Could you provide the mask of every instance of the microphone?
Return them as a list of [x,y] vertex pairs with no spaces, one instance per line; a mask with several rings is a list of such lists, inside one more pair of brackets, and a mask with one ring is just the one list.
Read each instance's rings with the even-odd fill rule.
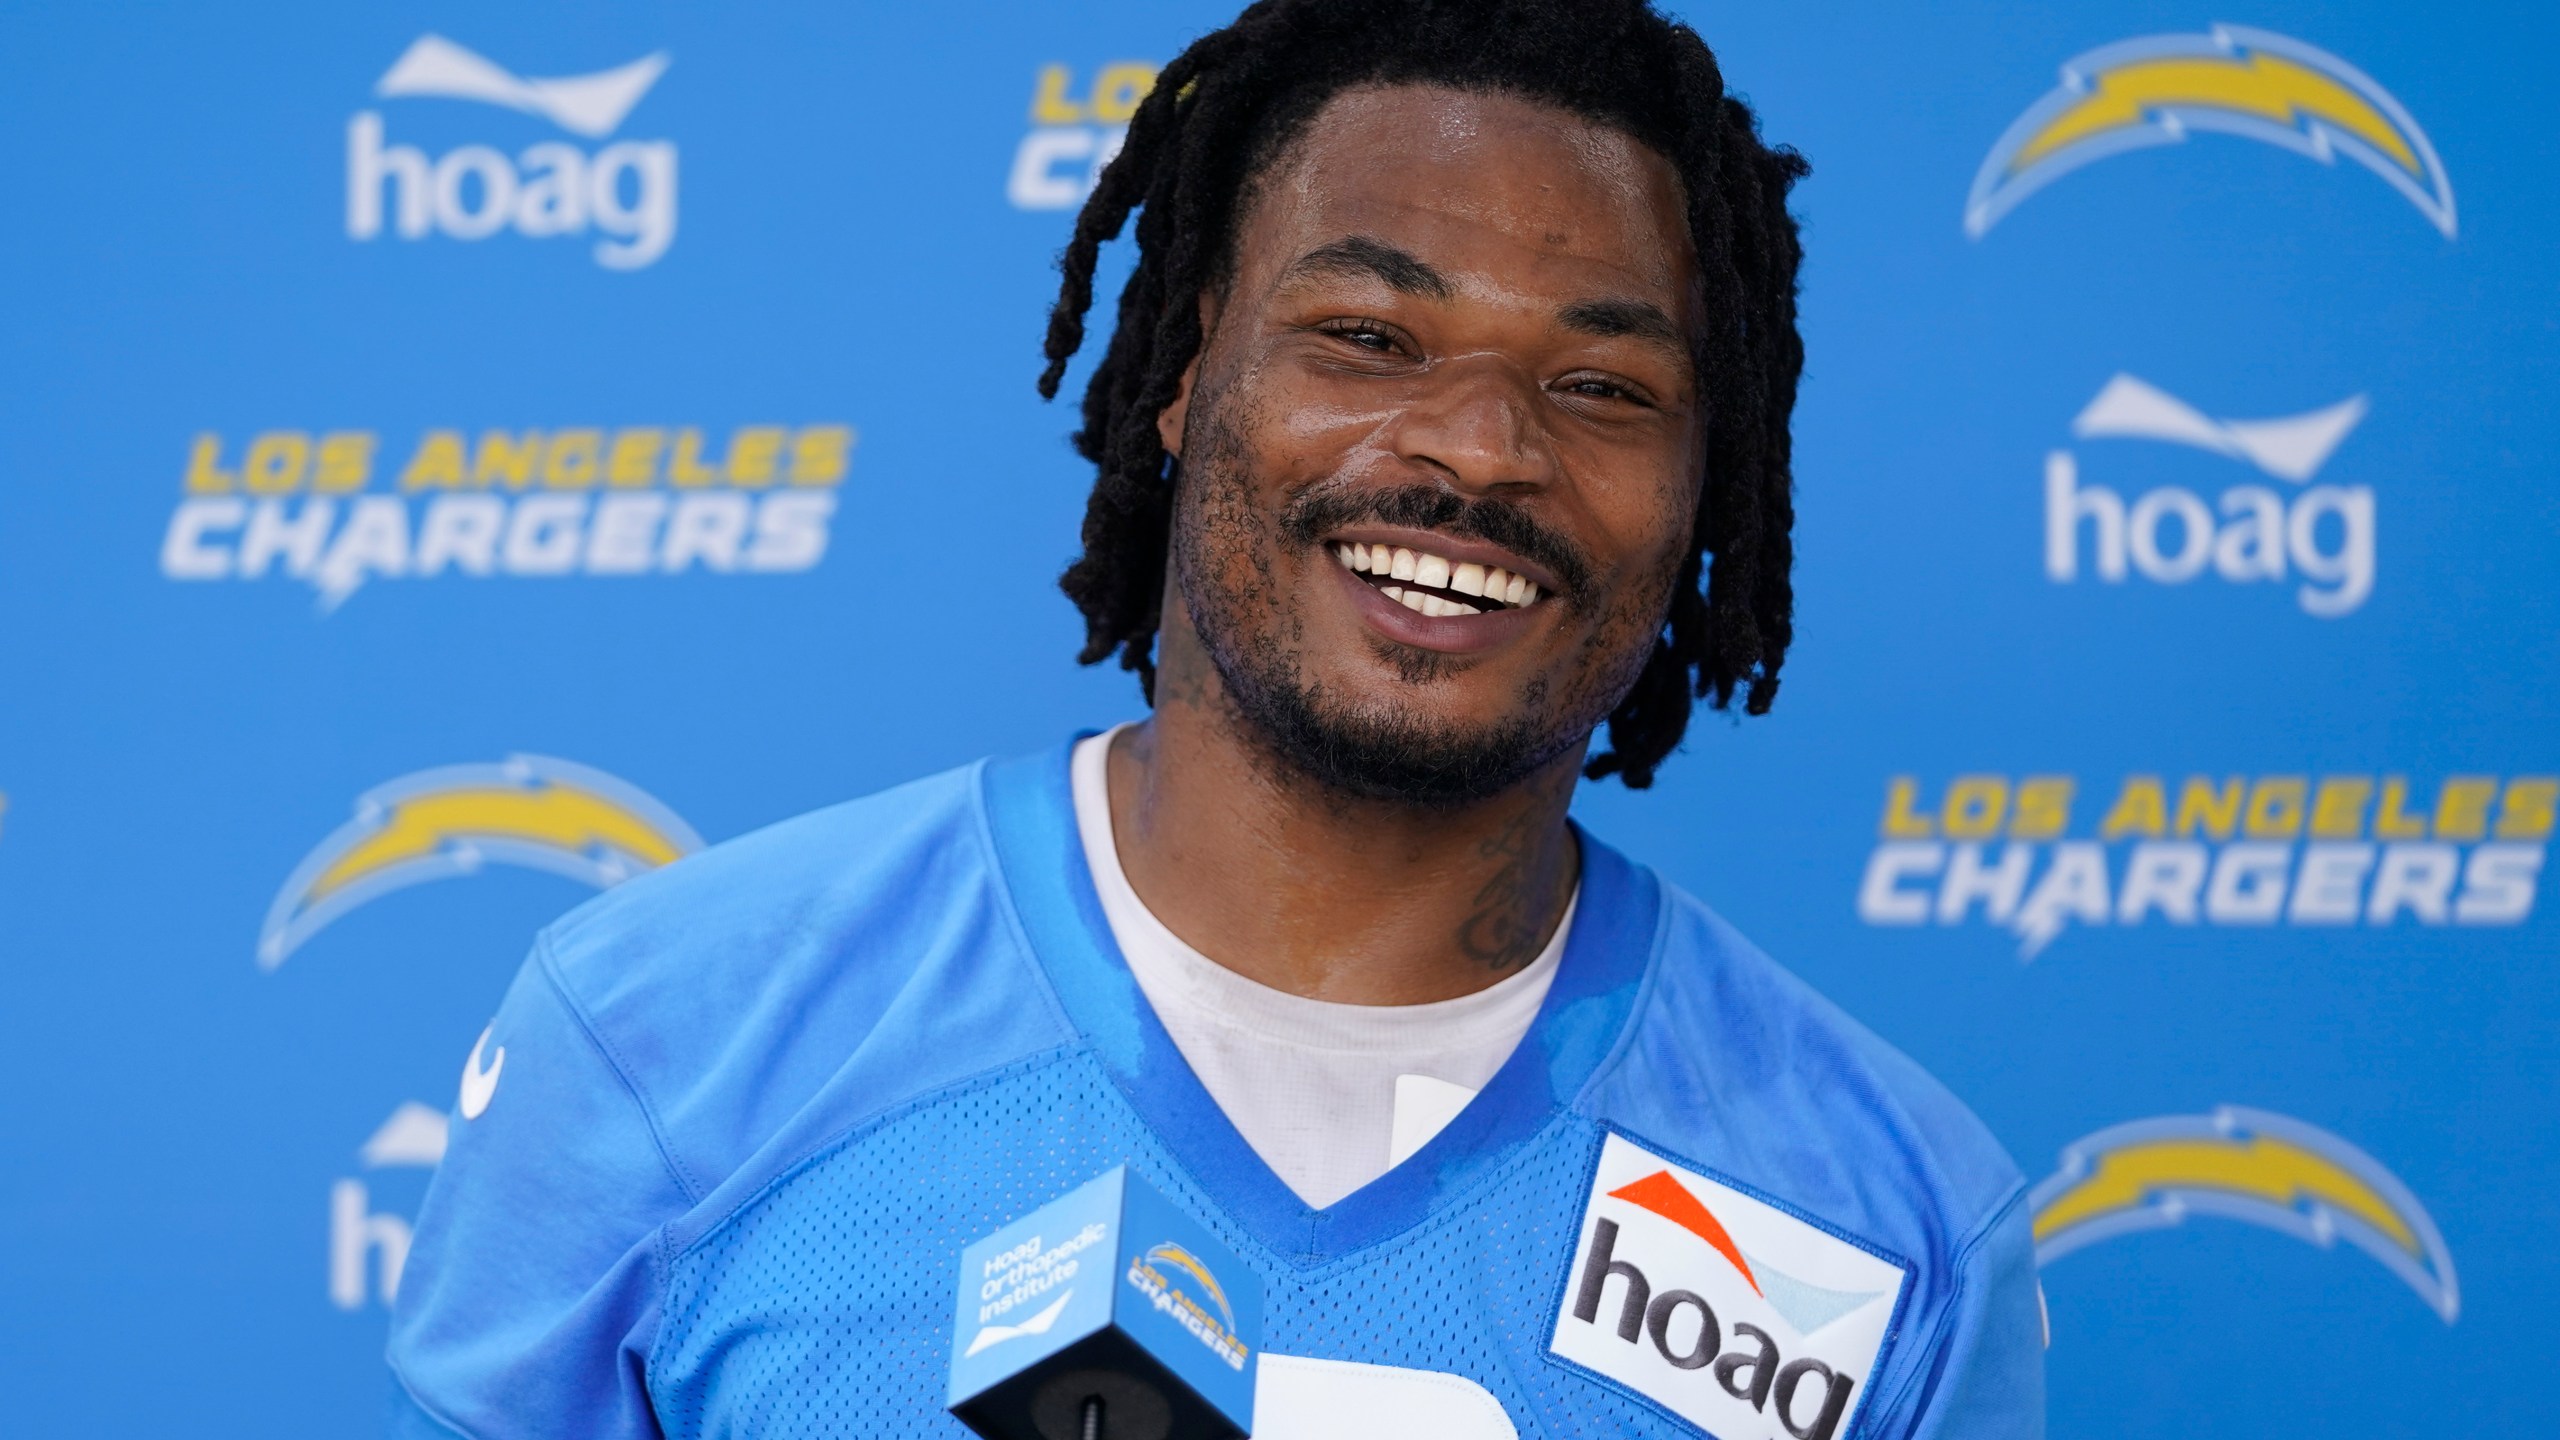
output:
[[948,1404],[950,1412],[987,1440],[1242,1440],[1251,1426],[1263,1297],[1259,1278],[1221,1242],[1122,1166],[1114,1168],[965,1248],[962,1252]]

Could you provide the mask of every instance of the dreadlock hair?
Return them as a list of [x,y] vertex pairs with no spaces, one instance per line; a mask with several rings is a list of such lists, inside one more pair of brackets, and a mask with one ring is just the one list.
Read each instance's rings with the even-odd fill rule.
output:
[[1698,35],[1639,0],[1256,0],[1231,25],[1198,39],[1163,69],[1082,211],[1061,260],[1062,287],[1049,321],[1040,393],[1051,399],[1084,338],[1098,254],[1136,211],[1137,264],[1120,297],[1116,326],[1086,391],[1075,448],[1099,469],[1082,528],[1083,552],[1060,582],[1087,622],[1081,664],[1117,654],[1153,702],[1154,659],[1174,501],[1174,468],[1156,427],[1202,341],[1198,299],[1230,278],[1237,222],[1257,177],[1334,94],[1363,85],[1414,83],[1518,95],[1620,130],[1666,156],[1682,179],[1706,318],[1694,350],[1708,427],[1693,543],[1641,677],[1607,720],[1608,746],[1584,771],[1643,789],[1686,732],[1694,696],[1724,710],[1739,690],[1746,714],[1768,711],[1792,631],[1790,421],[1803,355],[1795,319],[1800,242],[1785,196],[1809,168],[1792,149],[1764,145],[1749,105],[1727,93],[1716,59]]

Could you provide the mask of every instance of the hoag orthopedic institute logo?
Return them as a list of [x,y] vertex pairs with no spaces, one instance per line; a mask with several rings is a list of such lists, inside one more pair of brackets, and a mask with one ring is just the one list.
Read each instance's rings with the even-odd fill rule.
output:
[[1897,1315],[1907,1272],[1900,1263],[1611,1134],[1603,1145],[1552,1335],[1551,1353],[1632,1390],[1713,1435],[1835,1440],[1857,1433],[1855,1423]]
[[[416,146],[389,142],[382,113],[368,108],[350,118],[346,142],[346,228],[351,239],[370,242],[388,230],[405,241],[436,235],[463,241],[483,241],[507,230],[533,239],[599,234],[592,255],[604,267],[628,271],[659,260],[675,238],[678,214],[676,145],[670,140],[617,140],[590,151],[558,138],[532,144],[512,157],[487,144],[465,144],[433,157]],[[604,140],[645,97],[671,61],[662,51],[595,74],[527,79],[449,40],[429,33],[413,43],[375,84],[375,95],[386,100],[443,99],[490,105],[536,116],[583,140]]]
[[2045,462],[2045,571],[2055,584],[2073,583],[2086,572],[2111,585],[2134,575],[2161,585],[2181,585],[2209,574],[2234,584],[2300,582],[2294,594],[2302,611],[2321,618],[2338,618],[2357,610],[2373,592],[2377,562],[2375,497],[2371,486],[2310,483],[2368,412],[2367,398],[2359,394],[2306,413],[2266,419],[2217,420],[2152,384],[2121,372],[2108,382],[2071,423],[2072,435],[2082,440],[2131,439],[2181,446],[2244,462],[2283,487],[2252,483],[2229,486],[2212,501],[2181,485],[2160,485],[2133,497],[2100,483],[2084,483],[2080,455],[2070,448],[2050,451]]

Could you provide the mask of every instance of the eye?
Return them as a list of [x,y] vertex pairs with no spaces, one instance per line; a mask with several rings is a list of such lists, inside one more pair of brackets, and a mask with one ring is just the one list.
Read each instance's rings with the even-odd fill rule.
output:
[[1571,377],[1561,382],[1557,388],[1563,394],[1648,406],[1652,404],[1650,397],[1630,384],[1606,376],[1585,374]]
[[1404,347],[1401,335],[1376,321],[1362,320],[1345,320],[1324,323],[1318,327],[1322,332],[1368,352],[1380,355],[1393,355],[1401,352]]

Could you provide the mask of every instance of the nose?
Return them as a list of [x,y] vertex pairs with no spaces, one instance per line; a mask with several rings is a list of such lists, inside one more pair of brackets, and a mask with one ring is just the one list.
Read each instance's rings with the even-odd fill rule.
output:
[[1398,415],[1386,440],[1398,458],[1436,472],[1442,479],[1463,490],[1485,493],[1545,488],[1557,478],[1557,457],[1538,416],[1543,396],[1533,380],[1500,355],[1451,357],[1432,367],[1410,404]]

